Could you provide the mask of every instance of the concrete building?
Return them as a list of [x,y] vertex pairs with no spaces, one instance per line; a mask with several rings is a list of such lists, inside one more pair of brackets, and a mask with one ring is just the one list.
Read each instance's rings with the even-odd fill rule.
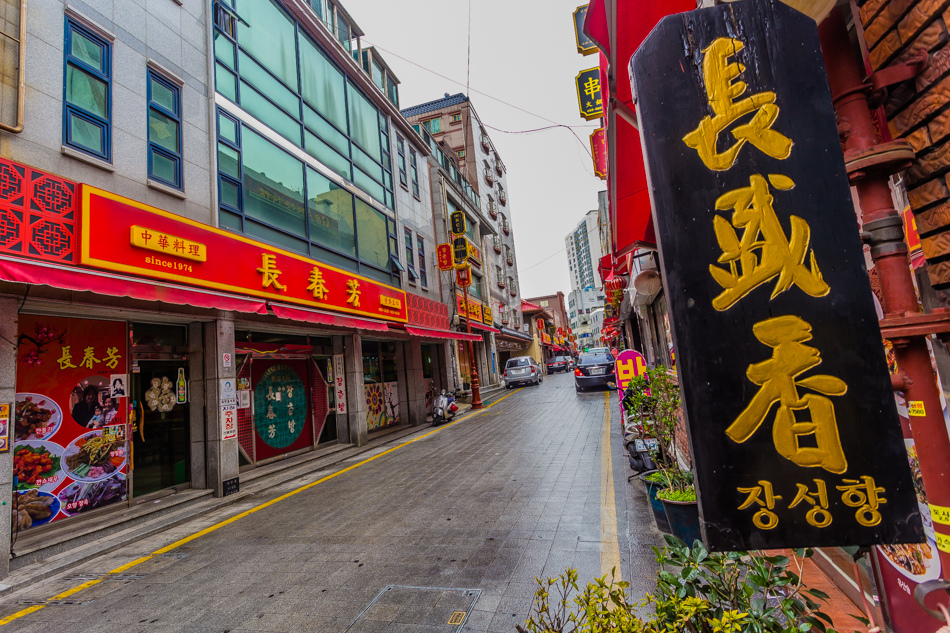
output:
[[527,342],[523,339],[520,286],[517,269],[517,257],[514,246],[513,216],[508,197],[507,171],[491,139],[467,96],[460,93],[404,109],[403,113],[420,131],[424,129],[447,154],[453,154],[460,170],[479,196],[482,212],[494,226],[493,231],[484,234],[480,247],[484,258],[483,267],[486,288],[483,300],[491,305],[495,326],[493,353],[493,374],[498,374],[499,362],[522,351]]
[[590,316],[594,310],[604,307],[605,295],[602,289],[589,288],[581,291],[572,291],[568,296],[568,310],[569,320],[579,348],[591,346],[592,333]]
[[599,287],[600,282],[597,275],[598,262],[603,255],[598,220],[598,210],[593,210],[586,213],[575,229],[565,237],[565,243],[571,279],[571,287],[573,291]]
[[[425,422],[427,390],[451,386],[449,342],[457,339],[433,263],[436,240],[429,176],[430,147],[398,111],[398,81],[375,50],[360,48],[362,31],[341,5],[323,0],[260,0],[234,9],[234,2],[67,2],[52,0],[8,12],[10,32],[25,32],[21,54],[3,57],[3,76],[23,79],[23,91],[3,92],[0,127],[0,335],[18,344],[0,350],[0,402],[15,402],[16,420],[0,459],[0,504],[11,507],[16,446],[42,446],[61,466],[17,482],[19,491],[48,500],[52,515],[35,521],[19,512],[12,528],[20,551],[60,547],[93,509],[101,526],[120,526],[144,502],[173,494],[180,500],[236,492],[245,471],[299,457],[335,442],[361,444],[380,428]],[[9,544],[11,513],[0,513],[0,539]],[[82,451],[89,442],[109,450]]]

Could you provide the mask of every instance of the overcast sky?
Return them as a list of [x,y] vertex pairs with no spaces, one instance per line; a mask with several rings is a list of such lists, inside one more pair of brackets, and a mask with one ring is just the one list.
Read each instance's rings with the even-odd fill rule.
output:
[[[528,297],[571,291],[564,239],[586,212],[597,207],[597,192],[606,189],[605,182],[594,176],[589,150],[589,136],[596,126],[580,118],[574,84],[577,73],[598,63],[596,54],[585,57],[577,54],[571,14],[583,0],[471,0],[471,46],[470,97],[506,167],[509,193],[507,210],[513,223],[522,295]],[[469,0],[348,0],[344,5],[365,34],[362,45],[376,45],[400,81],[400,105],[404,108],[465,90]],[[561,128],[528,134],[508,134],[495,130],[524,131],[551,125],[546,119],[572,127],[584,146],[566,129]],[[460,83],[456,83],[428,71],[433,71]]]

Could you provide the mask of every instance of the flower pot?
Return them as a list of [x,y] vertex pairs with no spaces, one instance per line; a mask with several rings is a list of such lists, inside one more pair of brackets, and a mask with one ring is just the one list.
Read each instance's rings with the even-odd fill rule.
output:
[[698,505],[696,501],[675,501],[664,499],[660,499],[663,506],[673,535],[682,540],[690,547],[695,540],[702,540],[701,536],[699,520]]
[[658,499],[656,495],[659,490],[667,487],[663,484],[648,481],[643,478],[657,471],[650,471],[639,474],[639,477],[644,484],[650,501],[651,507],[657,527],[660,530],[669,533],[671,532],[671,527],[668,521],[662,502]]

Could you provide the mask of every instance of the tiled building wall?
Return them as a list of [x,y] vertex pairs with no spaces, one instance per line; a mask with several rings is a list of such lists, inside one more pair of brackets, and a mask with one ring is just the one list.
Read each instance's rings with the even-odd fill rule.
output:
[[943,300],[950,296],[950,51],[948,29],[950,22],[950,0],[858,0],[872,71],[908,61],[919,51],[926,52],[930,56],[928,66],[914,79],[892,87],[884,105],[891,137],[908,140],[918,157],[903,176],[927,260],[930,282]]

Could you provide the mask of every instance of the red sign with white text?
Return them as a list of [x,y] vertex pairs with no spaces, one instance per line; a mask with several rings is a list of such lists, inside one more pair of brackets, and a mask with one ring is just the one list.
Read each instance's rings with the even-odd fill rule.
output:
[[603,180],[607,180],[607,142],[606,129],[602,127],[597,129],[591,134],[590,139],[595,176]]
[[330,310],[401,322],[407,322],[406,292],[303,256],[181,217],[83,184],[82,189],[82,217],[81,264],[103,269]]

